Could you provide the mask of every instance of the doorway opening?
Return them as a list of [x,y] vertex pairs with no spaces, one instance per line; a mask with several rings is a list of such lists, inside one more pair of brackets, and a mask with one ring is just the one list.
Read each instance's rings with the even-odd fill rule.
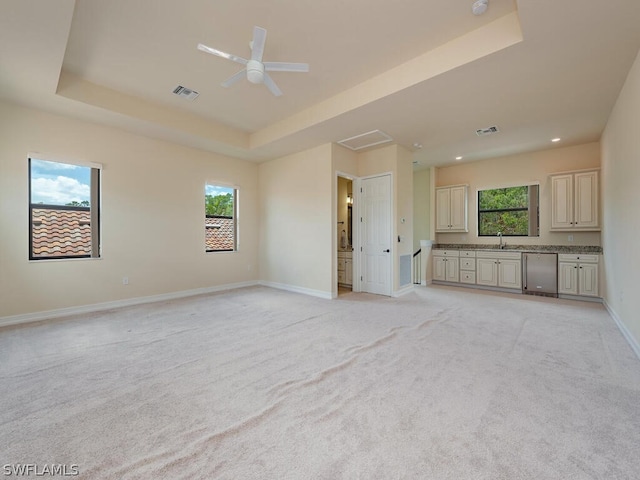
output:
[[353,180],[342,176],[338,176],[337,191],[337,227],[336,231],[337,235],[337,287],[338,295],[349,293],[353,291],[354,266],[353,257],[354,245],[353,224],[353,209],[354,203]]

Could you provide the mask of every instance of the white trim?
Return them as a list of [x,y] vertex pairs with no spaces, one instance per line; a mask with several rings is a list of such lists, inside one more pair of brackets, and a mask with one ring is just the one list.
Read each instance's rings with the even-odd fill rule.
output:
[[103,165],[99,163],[73,159],[63,156],[62,157],[57,155],[51,154],[44,152],[31,151],[27,152],[27,159],[38,160],[72,165],[84,167],[94,168],[102,170],[103,169]]
[[260,285],[291,292],[298,293],[330,300],[333,299],[333,295],[331,291],[324,291],[306,288],[293,285],[279,283],[275,282],[265,281],[260,281],[259,283]]
[[395,298],[406,295],[407,294],[413,292],[414,288],[414,284],[410,284],[396,291],[392,292],[391,296]]
[[617,314],[608,303],[604,298],[603,303],[606,309],[615,322],[624,337],[627,341],[634,352],[640,360],[640,343],[637,341]]
[[74,315],[89,313],[116,308],[169,300],[229,290],[258,285],[258,281],[243,282],[181,291],[142,297],[138,297],[102,303],[37,312],[31,313],[0,317],[0,327],[22,324]]

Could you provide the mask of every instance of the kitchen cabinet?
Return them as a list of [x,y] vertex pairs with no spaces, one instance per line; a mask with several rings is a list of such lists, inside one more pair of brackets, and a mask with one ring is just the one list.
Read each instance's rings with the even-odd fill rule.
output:
[[598,186],[598,171],[593,171],[585,172],[569,173],[551,176],[552,198],[551,230],[599,230],[599,221],[598,212],[599,206],[598,197],[599,193]]
[[499,252],[481,251],[476,253],[476,284],[481,285],[498,287],[516,289],[522,289],[521,252]]
[[353,267],[352,252],[338,251],[338,284],[342,286],[351,287],[353,282]]
[[432,250],[433,266],[433,280],[440,281],[455,282],[459,282],[459,252],[454,250]]
[[467,192],[468,188],[465,184],[456,186],[442,187],[436,188],[436,232],[468,232],[467,200]]
[[599,255],[575,254],[559,254],[558,259],[558,290],[559,294],[575,295],[595,297],[599,296],[598,281],[598,276],[599,272],[598,267],[599,259]]

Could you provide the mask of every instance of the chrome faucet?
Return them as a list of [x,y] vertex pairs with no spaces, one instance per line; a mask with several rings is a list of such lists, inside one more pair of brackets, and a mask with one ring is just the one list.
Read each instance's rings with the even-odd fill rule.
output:
[[499,238],[499,247],[500,249],[504,249],[506,245],[506,242],[503,243],[502,232],[499,231],[497,234],[497,235]]

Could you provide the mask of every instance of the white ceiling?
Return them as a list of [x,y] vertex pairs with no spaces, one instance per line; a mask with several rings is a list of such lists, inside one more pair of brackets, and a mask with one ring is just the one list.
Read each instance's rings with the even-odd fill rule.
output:
[[[450,164],[458,154],[467,161],[598,140],[640,44],[640,0],[491,0],[487,14],[475,17],[471,12],[472,0],[327,0],[320,2],[297,0],[185,0],[179,3],[172,0],[4,0],[0,5],[0,97],[7,100],[249,160],[260,161],[377,129],[391,135],[396,142],[415,151],[414,158],[423,166]],[[271,73],[284,95],[276,98],[262,85],[254,85],[244,80],[228,89],[219,84],[242,67],[234,63],[196,50],[198,42],[247,58],[254,24],[268,29],[264,60],[310,63],[310,73]],[[193,103],[171,94],[178,84],[197,90],[201,94]],[[477,137],[474,130],[496,124],[502,132],[490,137]],[[563,141],[552,145],[550,139],[557,136]],[[416,141],[424,146],[420,151],[412,147]]]

